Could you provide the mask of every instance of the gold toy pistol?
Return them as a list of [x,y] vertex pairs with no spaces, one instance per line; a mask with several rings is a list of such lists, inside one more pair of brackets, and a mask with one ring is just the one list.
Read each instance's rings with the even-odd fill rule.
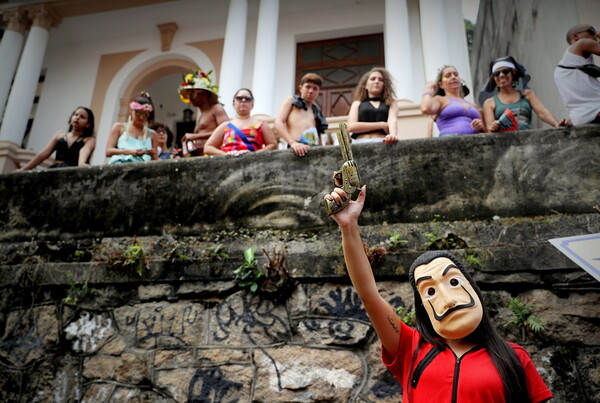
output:
[[339,125],[340,130],[336,133],[337,135],[342,157],[344,161],[340,171],[334,172],[334,177],[338,177],[341,176],[342,182],[341,188],[345,191],[348,196],[339,206],[335,201],[325,199],[325,209],[328,215],[333,214],[343,209],[349,202],[349,200],[356,200],[361,190],[361,183],[356,162],[353,159],[346,123],[341,122]]

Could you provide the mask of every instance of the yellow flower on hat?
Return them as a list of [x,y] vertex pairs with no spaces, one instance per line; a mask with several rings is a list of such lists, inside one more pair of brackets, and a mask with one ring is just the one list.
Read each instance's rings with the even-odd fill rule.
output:
[[207,72],[202,71],[202,68],[195,71],[193,70],[189,73],[183,76],[183,82],[178,89],[181,100],[186,103],[190,103],[190,94],[192,90],[204,90],[210,92],[210,102],[213,104],[218,102],[218,86],[213,84],[210,76],[213,71],[211,70]]

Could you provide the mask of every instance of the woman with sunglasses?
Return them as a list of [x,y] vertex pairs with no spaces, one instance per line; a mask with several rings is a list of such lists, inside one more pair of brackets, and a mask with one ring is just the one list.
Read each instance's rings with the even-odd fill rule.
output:
[[109,164],[150,161],[158,159],[155,140],[157,134],[147,126],[154,121],[154,107],[150,95],[146,92],[141,92],[139,96],[135,97],[130,101],[129,106],[130,115],[127,123],[115,123],[108,137],[106,151],[106,156],[110,157]]
[[469,94],[469,90],[460,78],[457,69],[452,66],[443,66],[439,71],[437,76],[434,82],[428,82],[425,88],[421,103],[421,111],[426,114],[433,116],[440,132],[440,137],[457,135],[472,134],[485,131],[485,126],[481,116],[481,111],[477,105],[466,101],[464,97]]
[[237,156],[245,153],[272,150],[276,148],[276,140],[273,132],[269,124],[250,116],[252,110],[254,105],[254,100],[252,92],[248,88],[243,88],[237,91],[233,99],[233,107],[236,113],[236,118],[221,124],[214,130],[204,147],[204,153],[208,155],[232,155]]
[[566,118],[559,122],[545,106],[531,89],[518,90],[519,79],[526,76],[525,69],[515,61],[511,56],[495,60],[492,64],[488,86],[492,88],[495,86],[497,93],[492,97],[485,100],[483,107],[484,119],[490,132],[499,132],[531,129],[532,110],[543,121],[554,127],[565,126],[570,123]]

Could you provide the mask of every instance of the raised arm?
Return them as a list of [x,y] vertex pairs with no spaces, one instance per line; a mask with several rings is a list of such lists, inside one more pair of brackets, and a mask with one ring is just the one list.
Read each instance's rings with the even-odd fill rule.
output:
[[[358,218],[363,208],[366,195],[366,187],[363,187],[356,201],[350,201],[346,207],[337,213],[333,214],[332,218],[337,222],[341,230],[345,262],[351,281],[363,304],[380,340],[387,351],[393,355],[397,353],[399,345],[400,329],[400,321],[394,309],[379,294],[371,267],[363,247],[358,225]],[[331,200],[335,200],[338,204],[347,197],[343,189],[337,188],[330,194],[325,197]]]
[[422,113],[433,116],[439,114],[441,107],[441,97],[433,94],[436,90],[436,84],[432,82],[427,82],[422,97],[420,109]]
[[586,38],[581,38],[573,44],[571,49],[572,53],[573,53],[586,58],[591,54],[598,56],[600,56],[600,43],[594,39]]

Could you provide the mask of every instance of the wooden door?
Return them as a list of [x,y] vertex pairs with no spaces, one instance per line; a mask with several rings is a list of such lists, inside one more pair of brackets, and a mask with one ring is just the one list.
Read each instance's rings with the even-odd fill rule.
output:
[[352,101],[352,93],[361,76],[373,67],[378,66],[384,66],[384,50],[382,34],[369,35],[334,39],[330,40],[299,43],[297,47],[297,57],[296,82],[299,83],[303,75],[310,72],[320,75],[323,79],[323,83],[317,103],[326,117],[347,115]]

